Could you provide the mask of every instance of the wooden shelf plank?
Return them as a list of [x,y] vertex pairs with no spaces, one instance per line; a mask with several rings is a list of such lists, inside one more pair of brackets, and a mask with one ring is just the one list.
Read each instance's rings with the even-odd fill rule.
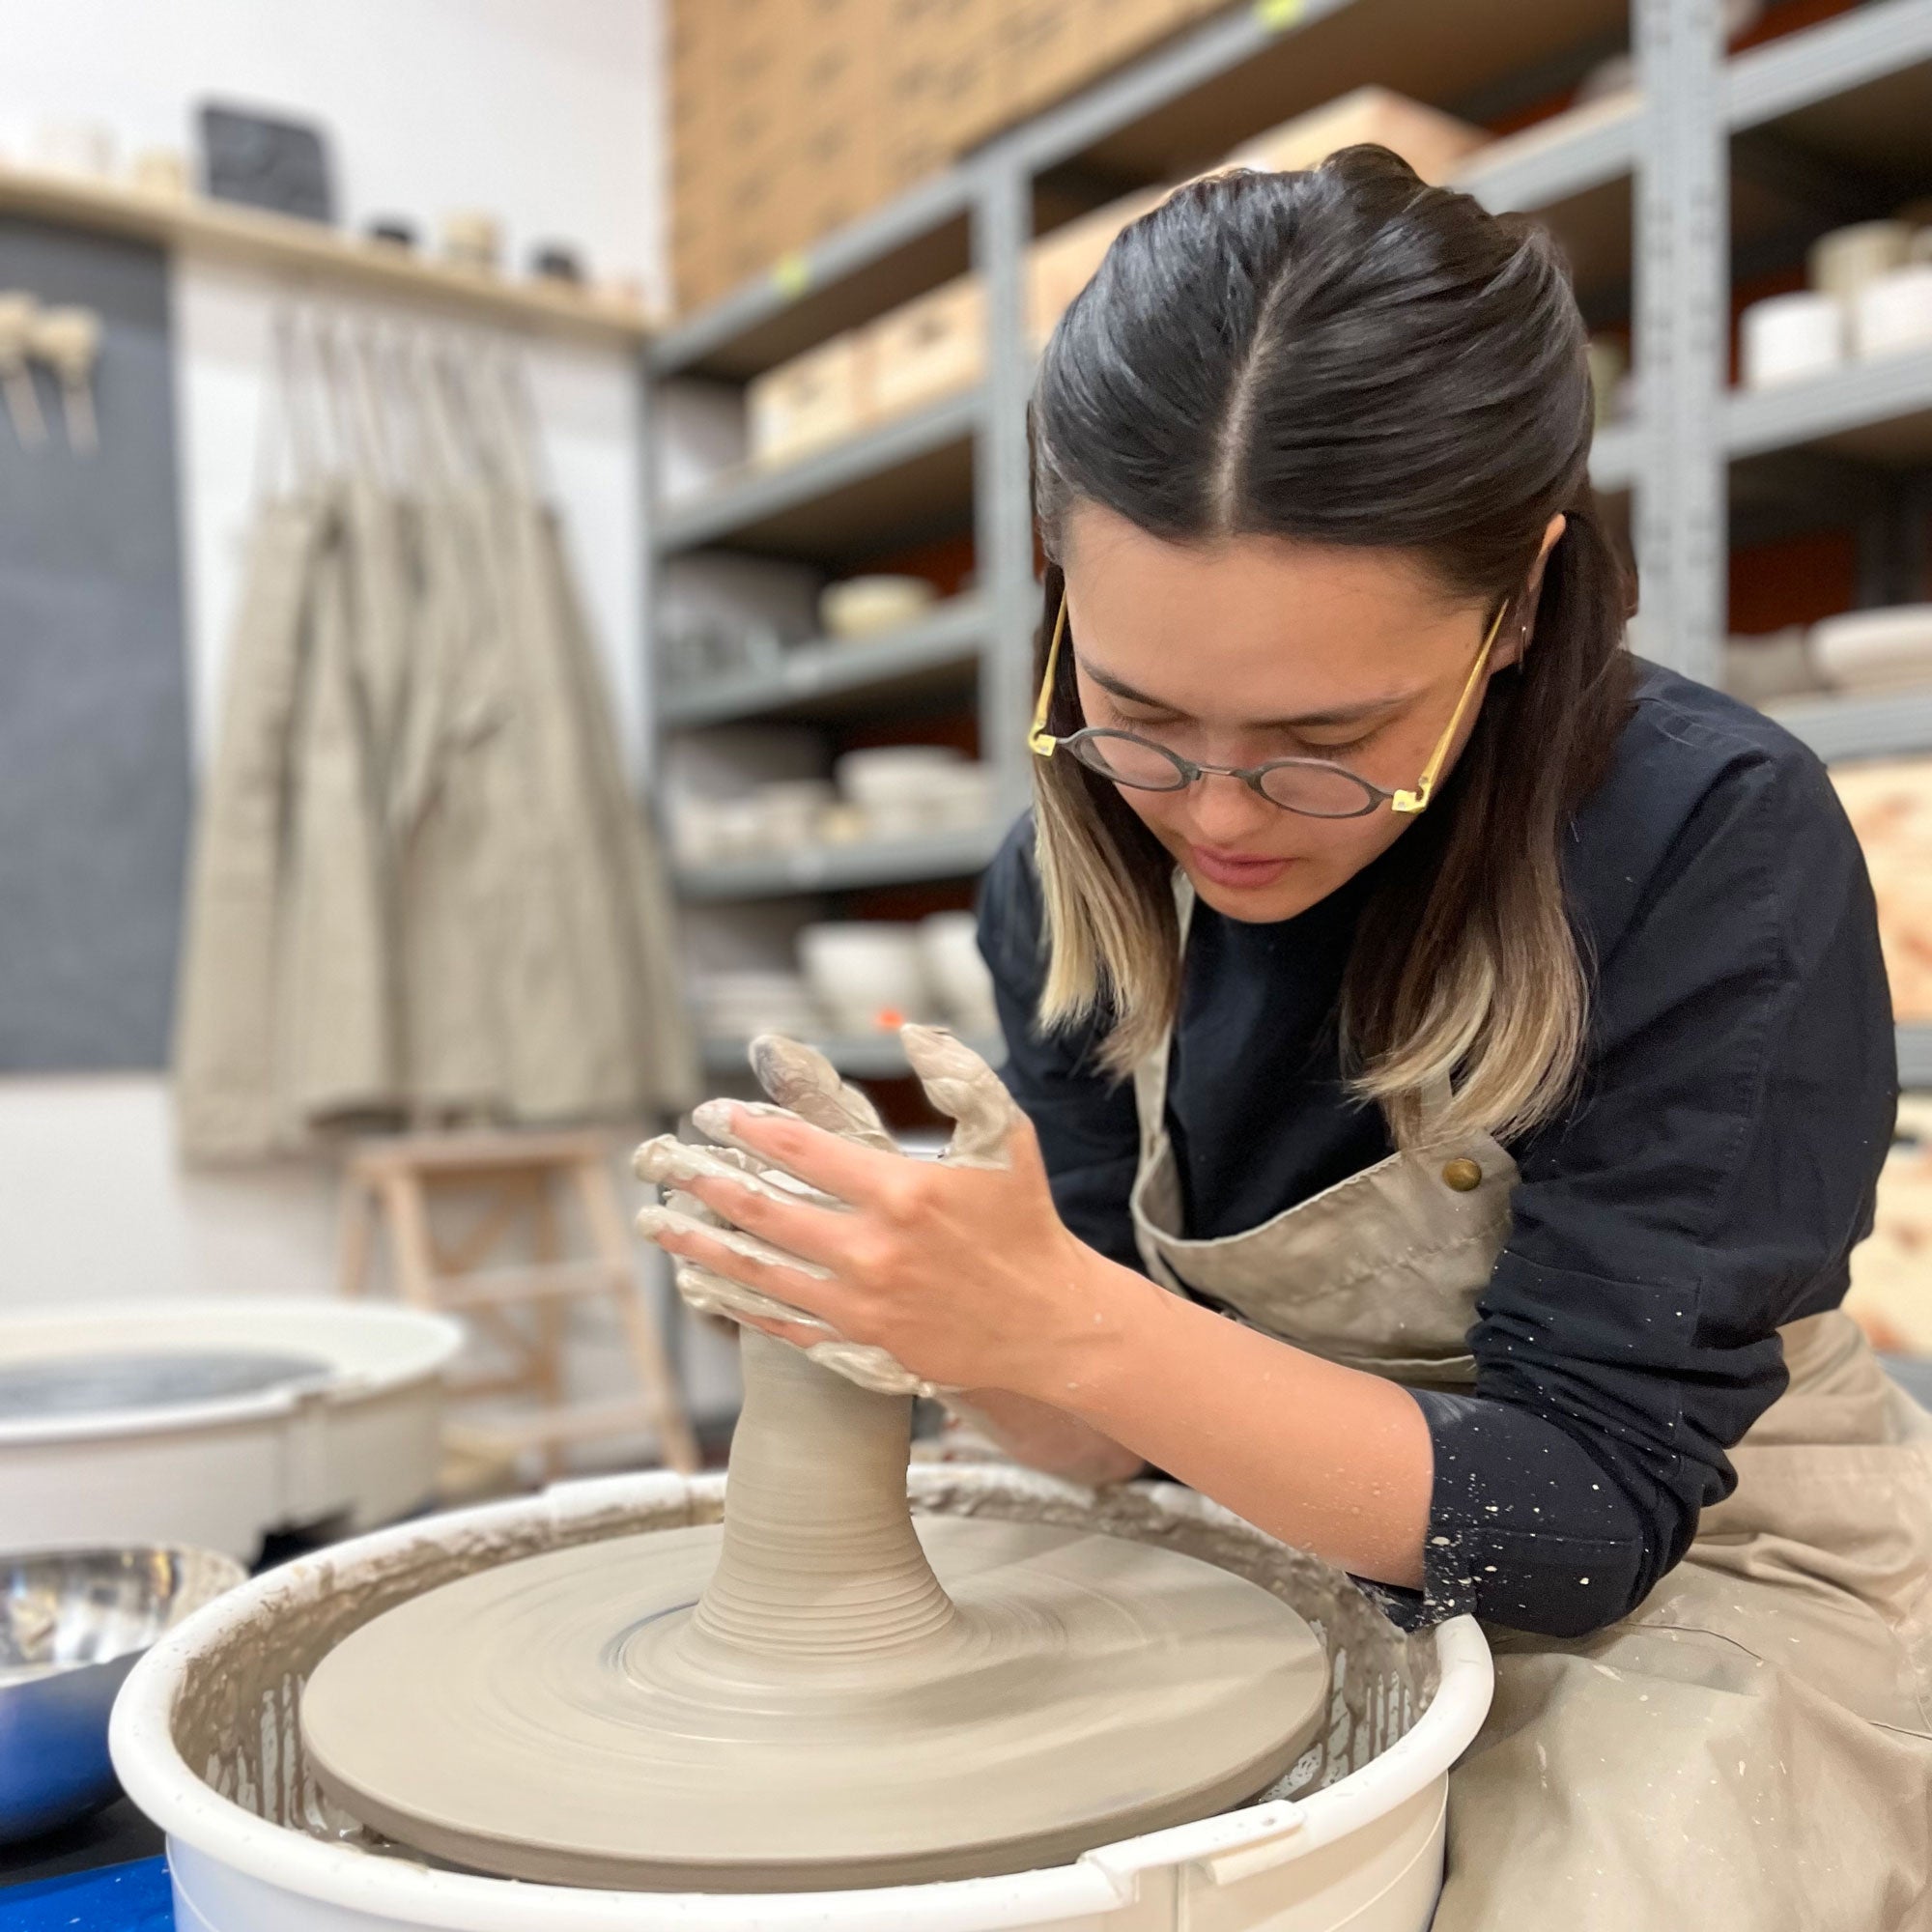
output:
[[642,346],[654,322],[639,305],[576,290],[561,282],[514,281],[423,258],[388,244],[361,240],[318,223],[198,196],[156,193],[106,180],[0,163],[0,213],[132,238],[179,252],[244,263],[268,272],[327,287],[339,286],[416,301],[465,318],[628,348]]

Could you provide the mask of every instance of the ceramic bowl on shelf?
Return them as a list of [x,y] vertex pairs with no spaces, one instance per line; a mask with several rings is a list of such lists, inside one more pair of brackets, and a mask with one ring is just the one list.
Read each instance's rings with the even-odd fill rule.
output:
[[846,753],[836,761],[835,774],[840,793],[853,803],[868,809],[916,804],[923,799],[936,772],[960,767],[965,761],[962,753],[952,747],[926,745],[897,745],[868,748]]
[[1817,693],[1825,687],[1813,659],[1807,632],[1799,625],[1769,634],[1730,638],[1723,650],[1724,689],[1730,695],[1757,707],[1783,698]]
[[919,923],[920,943],[928,978],[945,1008],[948,1020],[961,1034],[972,1037],[997,1035],[1000,1029],[992,977],[978,948],[977,918],[969,911],[934,913]]
[[809,1037],[826,1031],[826,1017],[800,972],[751,968],[708,970],[697,977],[695,1001],[703,1034],[714,1038],[748,1039],[767,1031]]
[[798,949],[807,982],[838,1034],[867,1035],[902,1021],[934,1017],[936,1004],[927,975],[917,923],[854,920],[807,925],[799,935]]
[[1852,308],[1852,339],[1858,356],[1867,359],[1932,347],[1932,265],[1922,263],[1894,270],[1866,283],[1857,294]]
[[916,576],[880,574],[857,577],[831,584],[821,593],[818,607],[821,626],[827,636],[842,641],[862,641],[914,622],[938,600],[937,588],[928,581]]
[[1932,605],[1916,604],[1859,611],[1822,620],[1811,628],[1809,643],[1811,657],[1822,678],[1832,686],[1847,691],[1894,689],[1912,686],[1932,686]]
[[969,830],[987,821],[991,813],[993,802],[993,771],[983,763],[963,763],[955,766],[937,768],[926,777],[923,804],[931,831]]
[[1741,376],[1746,388],[1763,388],[1816,377],[1838,368],[1845,360],[1845,309],[1837,298],[1814,292],[1800,292],[1768,298],[1746,308],[1741,319]]
[[836,789],[829,780],[802,780],[773,782],[760,786],[754,797],[763,817],[764,836],[775,850],[797,850],[819,842],[821,822],[825,810],[836,801]]

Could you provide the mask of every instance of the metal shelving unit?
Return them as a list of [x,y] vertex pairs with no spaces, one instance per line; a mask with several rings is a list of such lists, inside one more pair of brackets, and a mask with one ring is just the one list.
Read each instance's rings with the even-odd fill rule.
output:
[[[1636,55],[1635,88],[1490,145],[1456,181],[1492,209],[1537,212],[1567,248],[1592,323],[1628,311],[1636,342],[1638,418],[1599,433],[1591,474],[1605,496],[1628,496],[1643,577],[1647,647],[1695,676],[1715,673],[1724,632],[1732,467],[1792,452],[1820,461],[1823,490],[1846,464],[1932,469],[1932,355],[1853,367],[1826,381],[1747,395],[1725,390],[1731,276],[1772,248],[1803,249],[1790,225],[1836,166],[1867,188],[1920,164],[1932,189],[1932,0],[1879,0],[1726,60],[1719,49],[1715,0],[1259,0],[1203,24],[662,335],[647,352],[647,384],[684,375],[742,380],[973,267],[987,285],[989,336],[985,380],[976,392],[649,519],[645,579],[662,557],[708,545],[847,566],[952,518],[975,533],[979,581],[973,601],[866,651],[804,646],[775,678],[663,695],[655,727],[678,730],[748,717],[829,718],[976,677],[981,740],[997,769],[1003,815],[1028,796],[1023,738],[1037,602],[1023,417],[1033,369],[1023,327],[1023,263],[1038,193],[1071,187],[1094,201],[1206,166],[1237,140],[1371,79],[1481,120],[1557,91],[1590,62],[1628,43]],[[777,857],[684,876],[686,896],[712,903],[971,874],[991,855],[993,834]],[[1841,757],[1932,750],[1932,694],[1920,699],[1803,704],[1781,715],[1823,754]],[[1932,1029],[1901,1029],[1901,1057],[1912,1078],[1932,1082]],[[1861,212],[1817,201],[1811,233]]]

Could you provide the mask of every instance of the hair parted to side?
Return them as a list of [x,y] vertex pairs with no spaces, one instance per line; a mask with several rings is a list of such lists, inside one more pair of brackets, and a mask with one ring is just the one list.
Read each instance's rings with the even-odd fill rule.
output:
[[[1122,233],[1047,344],[1033,402],[1036,504],[1051,560],[1070,506],[1091,501],[1173,543],[1264,535],[1409,553],[1456,594],[1494,609],[1524,592],[1548,520],[1560,510],[1568,526],[1548,557],[1523,658],[1495,676],[1451,781],[1389,852],[1352,945],[1339,1019],[1356,1092],[1381,1104],[1400,1145],[1419,1139],[1421,1091],[1453,1074],[1456,1098],[1431,1131],[1519,1136],[1561,1110],[1578,1076],[1588,1003],[1588,976],[1565,903],[1559,847],[1574,809],[1601,778],[1628,711],[1633,675],[1622,644],[1633,586],[1603,527],[1586,469],[1593,414],[1583,327],[1556,245],[1527,219],[1492,215],[1469,196],[1428,185],[1385,148],[1344,149],[1308,173],[1230,173],[1187,185]],[[1180,968],[1171,859],[1111,784],[1071,758],[1035,760],[1037,844],[1051,947],[1038,1018],[1047,1028],[1103,1016],[1105,1065],[1122,1073],[1159,1040],[1178,1009]],[[1047,728],[1063,736],[1080,725],[1070,651],[1064,648]],[[1050,561],[1035,662],[1039,678],[1064,581]]]

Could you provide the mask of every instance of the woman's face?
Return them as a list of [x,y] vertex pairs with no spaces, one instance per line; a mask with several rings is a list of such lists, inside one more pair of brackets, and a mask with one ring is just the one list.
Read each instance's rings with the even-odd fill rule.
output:
[[[1413,787],[1451,717],[1494,610],[1455,599],[1433,575],[1405,554],[1249,536],[1189,546],[1161,541],[1099,505],[1078,504],[1067,514],[1062,548],[1078,694],[1086,724],[1135,731],[1199,763],[1249,767],[1291,755],[1333,760],[1386,789]],[[1289,919],[1318,902],[1390,846],[1411,820],[1382,804],[1364,817],[1321,820],[1279,809],[1236,779],[1209,775],[1180,792],[1116,787],[1215,911],[1247,922]],[[1519,639],[1513,611],[1492,651],[1492,669],[1514,661]],[[1459,754],[1479,707],[1472,702],[1453,751]],[[1546,539],[1545,554],[1563,526],[1556,518]]]

